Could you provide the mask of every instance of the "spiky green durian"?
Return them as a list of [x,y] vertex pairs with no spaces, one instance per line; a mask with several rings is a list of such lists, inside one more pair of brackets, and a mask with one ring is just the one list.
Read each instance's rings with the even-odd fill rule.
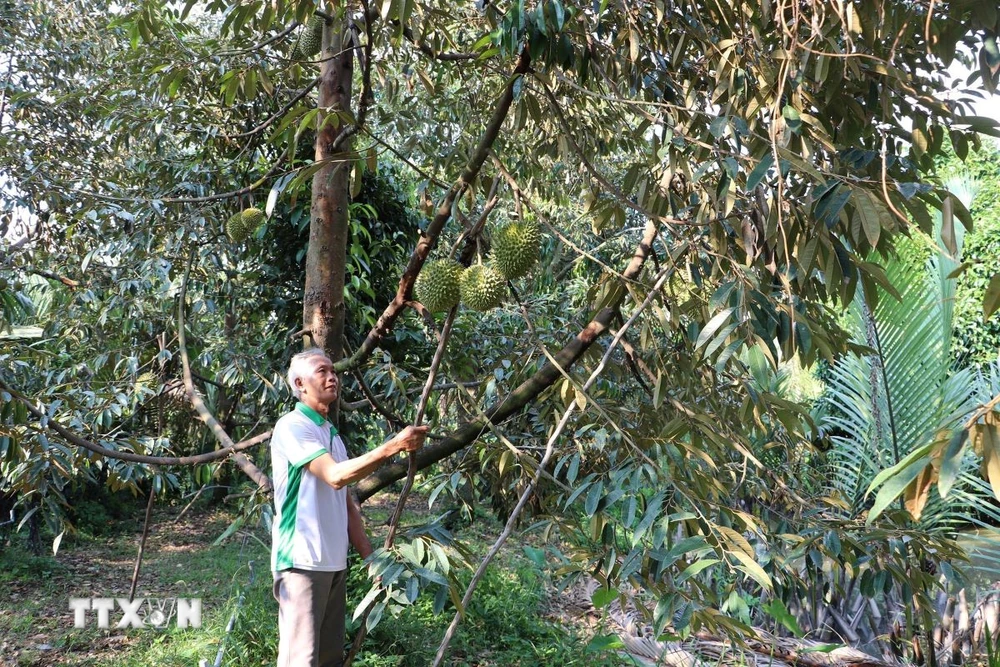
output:
[[431,312],[447,311],[459,303],[460,297],[459,278],[464,268],[457,261],[447,259],[428,261],[421,271],[414,285],[415,297]]
[[226,224],[226,234],[233,242],[241,242],[247,239],[259,226],[264,219],[264,212],[257,208],[247,208],[229,218]]
[[462,272],[459,283],[462,304],[476,311],[484,312],[499,306],[507,295],[506,281],[499,271],[489,266],[478,264],[469,267]]
[[512,280],[525,276],[539,259],[540,251],[541,232],[537,223],[533,221],[514,221],[500,228],[493,234],[492,243],[492,265],[507,279]]
[[292,54],[293,59],[309,59],[316,55],[321,51],[322,43],[322,32],[324,23],[324,19],[317,15],[313,15],[300,33]]

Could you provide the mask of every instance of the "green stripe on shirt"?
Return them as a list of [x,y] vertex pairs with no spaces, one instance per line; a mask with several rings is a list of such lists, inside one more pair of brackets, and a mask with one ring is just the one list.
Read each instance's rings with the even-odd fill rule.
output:
[[318,450],[300,463],[295,465],[289,462],[286,491],[281,510],[281,517],[278,529],[278,540],[276,560],[274,568],[277,571],[293,568],[293,550],[297,519],[298,499],[299,489],[304,468],[308,463],[322,455],[327,450]]

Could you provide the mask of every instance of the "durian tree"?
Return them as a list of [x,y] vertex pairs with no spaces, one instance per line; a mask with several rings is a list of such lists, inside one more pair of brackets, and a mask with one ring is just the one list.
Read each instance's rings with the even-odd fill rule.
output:
[[[370,432],[406,422],[432,349],[440,289],[413,292],[438,262],[451,262],[458,293],[473,295],[457,318],[443,373],[454,388],[431,405],[435,429],[443,433],[416,457],[422,469],[451,472],[438,489],[460,498],[464,488],[483,488],[505,515],[525,491],[535,496],[533,511],[582,545],[565,569],[595,573],[608,591],[630,581],[655,627],[741,629],[722,609],[741,590],[789,590],[801,579],[781,535],[834,531],[843,540],[816,546],[818,557],[842,569],[879,530],[913,543],[909,552],[886,547],[873,562],[882,567],[948,554],[953,545],[908,532],[905,515],[886,514],[874,528],[840,522],[835,501],[814,495],[809,475],[784,478],[760,463],[762,447],[808,452],[815,434],[804,409],[753,380],[745,354],[758,349],[773,367],[794,356],[806,365],[835,358],[849,346],[836,314],[857,299],[873,305],[895,291],[880,265],[899,236],[931,232],[934,210],[943,212],[945,245],[972,218],[931,169],[946,140],[967,148],[999,132],[996,121],[971,114],[970,99],[995,90],[1000,65],[998,12],[988,2],[948,2],[586,2],[550,0],[463,4],[418,0],[368,2],[66,2],[58,8],[34,0],[1,3],[0,262],[3,318],[44,324],[43,342],[0,339],[1,444],[6,476],[25,482],[18,490],[59,509],[62,479],[100,473],[111,485],[126,486],[155,473],[167,486],[178,482],[141,464],[176,462],[177,447],[146,405],[177,379],[218,442],[197,465],[223,459],[241,438],[240,468],[263,486],[267,458],[257,438],[284,408],[280,377],[286,359],[304,341],[330,351],[360,404],[371,405]],[[421,216],[402,236],[396,291],[369,316],[347,317],[366,283],[359,275],[376,221],[358,206],[365,176],[392,167]],[[572,437],[550,442],[549,475],[534,452],[570,404],[582,412]],[[278,292],[268,253],[295,254],[302,295]],[[357,487],[364,499],[404,476],[405,463],[384,467]],[[957,58],[972,64],[974,90],[952,85],[944,69]],[[227,236],[227,222],[256,208],[267,220]],[[508,234],[532,239],[526,255],[504,253]],[[280,314],[300,305],[302,323],[279,331]],[[308,247],[287,242],[290,224],[308,228]],[[928,583],[912,572],[905,586],[926,592]],[[155,370],[155,388],[136,380]]]

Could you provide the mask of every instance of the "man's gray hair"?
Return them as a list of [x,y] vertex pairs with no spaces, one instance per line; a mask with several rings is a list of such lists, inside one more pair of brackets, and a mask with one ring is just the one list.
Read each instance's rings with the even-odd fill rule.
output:
[[329,357],[323,349],[318,347],[313,347],[296,354],[291,358],[287,375],[287,381],[295,398],[301,398],[301,392],[296,384],[296,380],[305,376],[309,371],[313,357],[320,357],[330,361]]

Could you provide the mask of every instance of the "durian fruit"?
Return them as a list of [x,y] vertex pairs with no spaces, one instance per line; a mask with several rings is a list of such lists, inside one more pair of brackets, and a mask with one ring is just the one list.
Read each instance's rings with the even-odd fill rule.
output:
[[507,292],[506,281],[499,271],[490,266],[480,264],[476,264],[464,270],[460,277],[459,285],[462,304],[476,311],[484,312],[499,306],[503,301]]
[[320,53],[322,46],[322,32],[324,23],[324,19],[317,15],[313,15],[300,33],[293,50],[292,57],[297,60],[302,59],[309,59]]
[[259,226],[264,219],[264,212],[257,208],[247,208],[229,218],[226,224],[226,234],[233,241],[238,243],[247,239]]
[[537,223],[533,221],[516,221],[507,224],[496,231],[492,238],[492,264],[501,273],[505,279],[512,280],[519,278],[527,274],[539,258],[540,252],[541,231]]
[[443,259],[427,262],[421,271],[414,285],[416,299],[432,312],[447,311],[459,303],[460,297],[459,279],[463,269],[462,265],[452,259]]

